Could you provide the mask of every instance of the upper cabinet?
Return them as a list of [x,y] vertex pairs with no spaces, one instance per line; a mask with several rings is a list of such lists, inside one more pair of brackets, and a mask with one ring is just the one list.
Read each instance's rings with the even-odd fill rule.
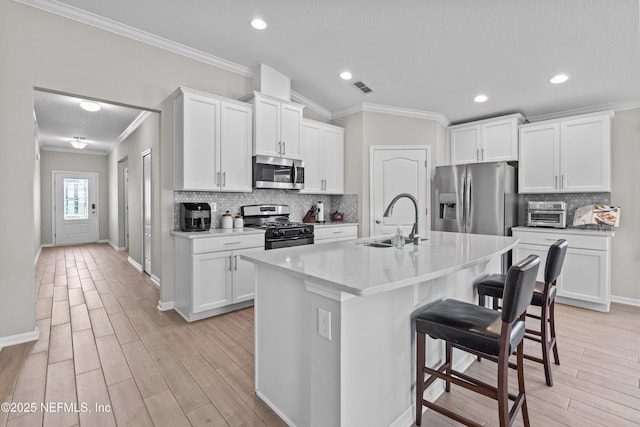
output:
[[245,103],[181,87],[174,96],[175,167],[174,190],[247,192],[252,191],[251,166],[252,107]]
[[447,130],[450,164],[461,164],[496,161],[518,161],[518,126],[525,121],[521,114],[513,114],[506,116],[450,126]]
[[254,122],[253,155],[261,155],[301,159],[301,144],[302,134],[303,106],[299,104],[282,100],[262,94],[254,91],[250,96],[254,105]]
[[301,154],[305,164],[305,187],[300,193],[313,193],[344,194],[344,129],[336,126],[311,120],[305,119],[303,123]]
[[520,131],[519,193],[555,193],[610,192],[610,123],[614,112],[596,113],[522,125]]

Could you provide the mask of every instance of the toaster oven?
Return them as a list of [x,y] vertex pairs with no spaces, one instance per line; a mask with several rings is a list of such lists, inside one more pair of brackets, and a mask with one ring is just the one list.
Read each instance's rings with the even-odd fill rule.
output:
[[565,202],[539,202],[529,201],[527,207],[527,226],[534,227],[566,228],[566,223],[567,217],[566,212],[567,210]]

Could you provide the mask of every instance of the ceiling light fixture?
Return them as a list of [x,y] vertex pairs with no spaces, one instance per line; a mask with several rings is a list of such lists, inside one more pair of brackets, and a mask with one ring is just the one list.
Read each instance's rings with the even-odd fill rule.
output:
[[351,72],[347,71],[344,71],[339,74],[339,75],[341,79],[345,80],[349,80],[353,77],[352,76]]
[[85,142],[80,141],[76,139],[70,141],[69,142],[73,147],[77,149],[81,149],[85,148],[88,144]]
[[569,77],[565,74],[559,74],[554,76],[548,81],[553,84],[557,84],[562,83],[567,81]]
[[482,94],[478,95],[474,98],[474,100],[475,102],[480,103],[486,102],[488,99],[488,97],[486,95]]
[[79,103],[81,107],[82,108],[87,111],[92,112],[100,111],[101,107],[99,103],[87,101],[83,101]]
[[251,20],[251,26],[256,29],[261,30],[265,29],[267,26],[266,22],[263,20],[259,18],[258,18]]

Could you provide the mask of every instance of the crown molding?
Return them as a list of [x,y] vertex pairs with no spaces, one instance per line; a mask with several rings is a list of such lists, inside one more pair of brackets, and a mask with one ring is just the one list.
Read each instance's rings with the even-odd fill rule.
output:
[[439,123],[444,127],[449,126],[450,122],[445,115],[439,113],[413,109],[369,103],[362,103],[362,104],[343,110],[337,112],[332,115],[331,119],[335,119],[359,112],[371,112],[380,113],[412,118],[425,119],[437,121]]
[[332,114],[329,110],[317,103],[311,100],[299,93],[291,89],[291,97],[292,101],[302,104],[321,115],[323,117],[329,120],[332,118]]
[[622,111],[640,108],[640,100],[621,103],[613,103],[603,104],[587,107],[562,111],[534,116],[526,116],[526,119],[531,123],[577,115],[602,112],[607,110]]
[[247,77],[251,78],[254,71],[250,68],[172,41],[153,34],[77,8],[52,0],[14,0],[14,1],[79,22],[99,28],[142,43],[149,45],[223,69]]
[[116,140],[116,143],[109,148],[108,154],[110,154],[113,150],[139,127],[146,119],[146,118],[150,116],[151,112],[145,110],[140,113],[134,120],[120,135]]

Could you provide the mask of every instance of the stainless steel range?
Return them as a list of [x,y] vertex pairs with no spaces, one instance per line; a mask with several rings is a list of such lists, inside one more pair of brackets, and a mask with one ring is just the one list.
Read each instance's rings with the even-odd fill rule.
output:
[[310,244],[314,244],[314,228],[312,224],[290,222],[289,218],[290,212],[289,206],[285,205],[265,205],[250,205],[241,207],[241,212],[244,219],[245,226],[265,229],[265,249],[273,249]]

